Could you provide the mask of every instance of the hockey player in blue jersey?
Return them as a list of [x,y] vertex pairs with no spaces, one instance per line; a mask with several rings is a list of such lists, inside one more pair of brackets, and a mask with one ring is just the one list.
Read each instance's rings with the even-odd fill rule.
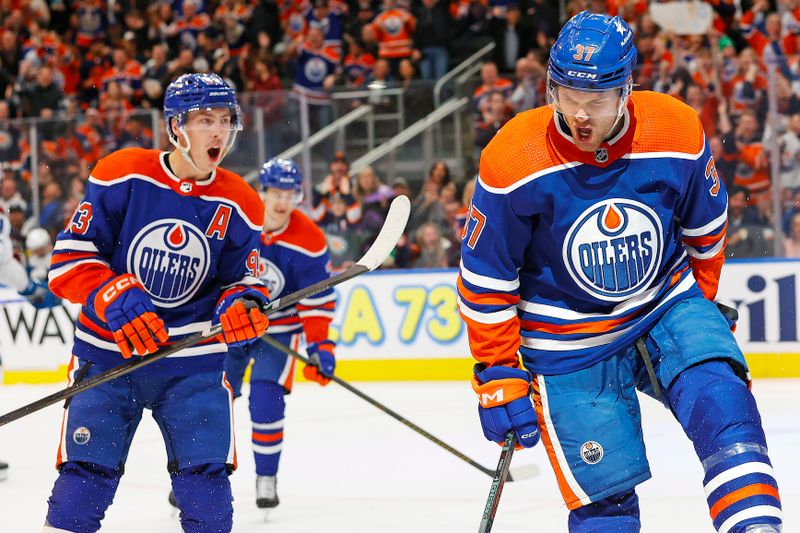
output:
[[[302,197],[301,188],[302,176],[294,161],[274,158],[264,164],[259,174],[264,211],[264,232],[261,239],[261,254],[260,275],[275,299],[298,290],[331,276],[325,236],[309,217],[296,208]],[[226,370],[235,395],[239,396],[245,369],[252,359],[249,400],[252,425],[252,444],[256,468],[256,503],[259,508],[270,508],[279,505],[276,482],[283,441],[285,404],[284,396],[292,391],[295,360],[261,341],[229,351],[226,363]],[[309,358],[315,364],[304,366],[303,373],[307,379],[326,385],[335,368],[334,342],[328,339],[328,329],[335,310],[336,296],[333,289],[327,289],[283,311],[272,315],[268,333],[284,344],[297,348],[304,340]]]
[[73,356],[69,366],[69,384],[85,379],[124,362],[126,358],[143,356],[221,322],[223,334],[72,397],[65,408],[57,457],[59,474],[48,502],[45,531],[95,532],[115,494],[132,439],[145,407],[151,410],[164,438],[170,474],[184,532],[229,532],[232,528],[232,497],[228,476],[236,466],[232,414],[233,393],[222,372],[227,348],[244,345],[263,335],[269,321],[261,310],[268,304],[268,291],[258,278],[259,252],[263,213],[259,196],[238,176],[219,167],[241,128],[242,118],[234,91],[216,74],[186,74],[175,80],[165,91],[164,110],[167,133],[175,149],[170,152],[126,148],[101,159],[93,169],[83,199],[65,230],[57,236],[49,276],[51,289],[58,296],[83,305],[76,326]]
[[[781,504],[758,409],[750,391],[748,367],[723,315],[713,303],[724,258],[727,198],[696,112],[672,97],[650,92],[632,92],[632,77],[637,55],[630,27],[621,18],[582,12],[566,23],[550,53],[547,106],[521,113],[504,126],[482,152],[479,177],[464,233],[458,290],[460,310],[468,328],[471,351],[477,362],[473,384],[479,398],[479,416],[486,438],[499,442],[513,429],[524,448],[543,442],[569,511],[570,532],[639,532],[641,524],[635,486],[651,477],[644,446],[636,389],[655,397],[671,410],[693,444],[705,472],[703,482],[713,526],[722,533],[777,532],[781,527]],[[700,525],[684,524],[675,516],[675,530],[698,530]]]

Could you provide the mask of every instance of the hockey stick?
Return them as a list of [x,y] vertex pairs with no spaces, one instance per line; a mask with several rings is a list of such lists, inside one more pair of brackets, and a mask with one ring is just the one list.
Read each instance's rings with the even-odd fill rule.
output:
[[[403,233],[410,213],[410,202],[406,196],[398,196],[392,201],[383,226],[371,247],[357,263],[338,275],[318,282],[281,298],[271,301],[265,310],[267,315],[279,310],[289,307],[308,297],[333,287],[380,266],[393,249]],[[91,388],[132,372],[144,366],[196,345],[222,332],[222,325],[215,325],[199,333],[181,340],[168,347],[146,356],[138,357],[111,369],[105,371],[32,403],[0,416],[0,426],[4,425],[48,406],[59,402]]]
[[503,445],[498,464],[489,493],[481,522],[479,528],[478,533],[490,533],[499,503],[500,497],[507,477],[509,473],[510,465],[515,447],[517,442],[515,431],[510,431],[507,435]]
[[[361,391],[346,381],[333,374],[330,379],[390,416],[397,420],[411,429],[477,469],[491,477],[495,476],[495,472],[465,455],[391,409]],[[271,346],[285,353],[306,364],[312,364],[309,359],[288,346],[268,335],[264,335],[260,338]],[[539,470],[536,465],[525,465],[517,468],[509,475],[509,481],[516,481],[538,476]]]

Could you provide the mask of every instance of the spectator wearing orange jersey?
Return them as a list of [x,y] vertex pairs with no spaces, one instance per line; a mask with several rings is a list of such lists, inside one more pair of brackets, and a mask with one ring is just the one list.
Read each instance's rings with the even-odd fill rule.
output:
[[378,57],[389,61],[393,76],[397,77],[399,72],[399,64],[401,60],[412,56],[416,23],[416,19],[406,8],[398,6],[397,0],[383,0],[384,10],[376,16],[372,24],[376,40],[378,44]]
[[184,0],[182,6],[182,15],[177,17],[173,23],[167,28],[167,36],[177,38],[178,43],[181,47],[188,48],[194,51],[197,47],[197,35],[206,30],[211,26],[211,18],[205,13],[199,12],[199,4],[198,0]]
[[480,116],[488,104],[487,97],[493,93],[498,92],[502,94],[505,99],[510,97],[515,86],[511,80],[499,76],[497,65],[492,61],[485,61],[481,68],[481,74],[482,84],[476,88],[473,94],[473,106],[475,111]]
[[[769,0],[756,0],[752,8],[744,13],[740,20],[740,28],[749,45],[755,50],[759,57],[763,60],[769,57],[778,57],[796,54],[798,50],[793,35],[784,33],[781,14],[776,12],[766,13],[770,6]],[[764,31],[760,30],[758,26],[762,18],[764,23]]]
[[125,97],[131,100],[135,104],[139,102],[143,94],[142,86],[143,82],[144,72],[141,65],[136,60],[129,58],[126,52],[121,49],[115,49],[112,54],[112,64],[104,73],[102,78],[103,88],[101,95],[101,101],[110,83],[116,82]]
[[749,205],[757,205],[763,196],[769,195],[770,185],[769,167],[767,154],[760,140],[759,126],[756,114],[753,110],[748,109],[741,113],[734,131],[728,133],[724,142],[727,152],[735,151],[737,158],[737,165],[734,178],[734,184],[747,189],[749,196]]
[[361,40],[356,38],[351,41],[349,54],[345,58],[343,64],[343,72],[346,85],[351,88],[360,88],[364,86],[367,79],[371,76],[375,61],[375,57],[370,53],[365,50],[364,44]]
[[746,109],[757,109],[761,103],[767,88],[766,78],[762,74],[762,69],[755,52],[752,48],[745,48],[738,55],[738,72],[730,81],[728,91],[723,93],[730,96],[731,104],[731,113],[735,115]]

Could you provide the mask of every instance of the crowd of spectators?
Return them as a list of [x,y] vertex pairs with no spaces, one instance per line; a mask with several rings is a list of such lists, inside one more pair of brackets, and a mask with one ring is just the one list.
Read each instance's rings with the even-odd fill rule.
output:
[[[315,128],[330,121],[330,91],[336,88],[406,86],[414,79],[436,80],[457,62],[489,42],[496,43],[492,58],[481,66],[480,84],[473,94],[475,158],[502,125],[516,113],[544,104],[547,54],[559,30],[559,2],[548,0],[157,0],[0,0],[0,163],[3,171],[0,202],[9,213],[23,213],[20,239],[30,227],[41,226],[54,235],[77,204],[94,162],[109,151],[129,146],[166,148],[164,135],[155,135],[148,109],[161,109],[164,86],[185,72],[218,72],[242,93],[288,89],[309,99]],[[699,112],[721,176],[732,192],[729,256],[773,256],[776,228],[780,228],[785,256],[797,257],[800,202],[800,0],[707,0],[715,12],[712,26],[704,35],[681,35],[658,26],[645,0],[571,0],[564,2],[567,16],[585,8],[622,16],[633,26],[639,55],[635,81],[637,88],[665,92],[684,101]],[[444,161],[436,163],[427,177],[411,176],[383,184],[375,169],[363,169],[350,180],[343,155],[331,162],[331,174],[316,185],[310,212],[331,237],[331,249],[344,265],[371,240],[391,196],[402,191],[415,199],[407,245],[394,256],[396,266],[451,266],[457,264],[459,235],[469,201],[470,176],[452,176]],[[34,117],[42,120],[37,127],[40,213],[32,219],[29,180],[32,162],[27,124],[16,119]],[[781,210],[775,213],[771,199],[769,140],[779,141]],[[776,65],[777,123],[768,128],[768,65]],[[252,99],[277,118],[285,109],[284,100]]]

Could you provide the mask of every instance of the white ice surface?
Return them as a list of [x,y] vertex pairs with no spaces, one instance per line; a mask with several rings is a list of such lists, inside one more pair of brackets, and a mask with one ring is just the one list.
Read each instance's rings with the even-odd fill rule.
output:
[[[267,522],[254,504],[254,475],[246,401],[236,401],[239,470],[232,476],[236,532],[312,533],[423,532],[476,532],[491,479],[332,382],[326,389],[313,384],[300,384],[288,399],[284,452],[279,475],[280,506],[272,511]],[[669,413],[654,401],[644,398],[642,402],[646,439],[653,478],[639,487],[644,532],[712,532],[701,484],[702,470],[687,440]],[[62,408],[53,406],[0,428],[0,458],[12,464],[8,481],[0,483],[0,533],[40,532],[46,510],[46,501],[56,475],[53,465]],[[477,420],[474,395],[467,383],[355,383],[358,387],[470,457],[494,470],[500,448],[483,440]],[[155,422],[146,414],[139,428],[117,496],[104,521],[103,532],[180,532],[179,522],[166,501],[169,487],[163,443]],[[771,456],[778,477],[784,508],[785,532],[800,531],[800,424],[798,414],[800,380],[759,380],[754,386],[766,427]],[[505,485],[493,532],[566,532],[566,512],[542,447],[515,453],[513,464],[537,463],[543,472],[538,478]],[[0,411],[6,412],[58,390],[57,386],[0,386]]]

